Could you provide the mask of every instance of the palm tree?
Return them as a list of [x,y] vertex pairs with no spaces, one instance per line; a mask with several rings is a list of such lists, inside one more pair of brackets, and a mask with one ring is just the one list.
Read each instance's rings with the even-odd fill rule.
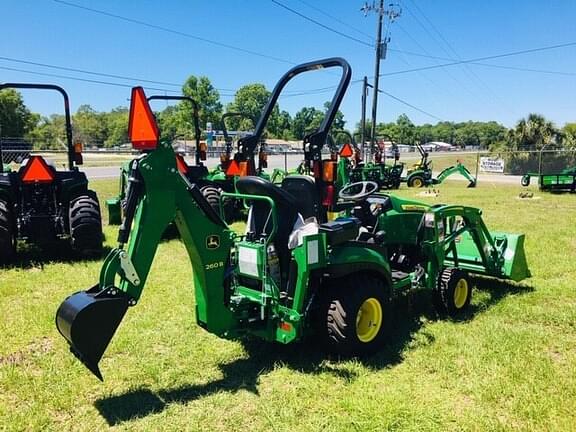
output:
[[528,150],[536,150],[540,149],[546,145],[554,144],[559,133],[553,123],[540,114],[530,113],[526,119],[519,120],[515,127],[508,132],[508,139],[512,142],[515,149]]

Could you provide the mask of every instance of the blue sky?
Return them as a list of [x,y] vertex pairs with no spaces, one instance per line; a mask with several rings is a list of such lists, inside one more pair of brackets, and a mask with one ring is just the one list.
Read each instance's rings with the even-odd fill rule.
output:
[[[130,0],[64,0],[70,3],[107,12],[277,58],[267,58],[99,14],[52,0],[2,0],[2,36],[0,40],[0,81],[45,82],[60,84],[69,91],[73,110],[84,103],[100,111],[127,104],[130,85],[144,85],[161,90],[147,90],[148,94],[179,91],[178,86],[191,74],[208,76],[221,94],[223,104],[229,103],[236,88],[252,82],[263,82],[270,90],[291,64],[340,55],[351,63],[354,81],[374,74],[374,50],[370,47],[376,32],[376,16],[361,13],[362,0],[276,0],[304,15],[362,42],[355,41],[329,31],[267,0],[176,1]],[[391,40],[387,59],[381,63],[381,74],[400,73],[381,77],[380,88],[421,110],[417,110],[385,95],[379,96],[378,121],[392,121],[404,112],[417,124],[439,121],[496,120],[509,127],[531,111],[541,113],[559,125],[576,120],[576,45],[562,48],[484,61],[484,65],[459,65],[407,73],[402,71],[451,62],[423,57],[416,54],[459,60],[476,58],[566,43],[576,42],[576,2],[572,0],[535,1],[531,0],[491,0],[475,1],[453,0],[400,0],[402,15],[389,28]],[[337,74],[323,71],[305,74],[297,79],[285,90],[296,93],[330,86],[337,83]],[[279,105],[293,114],[303,106],[321,107],[332,93],[314,93],[282,98]],[[361,84],[351,85],[341,108],[350,128],[360,119]],[[24,97],[31,110],[45,114],[60,111],[60,100],[54,95],[27,92]],[[12,60],[32,62],[135,78],[130,80],[84,74],[17,62]],[[128,87],[107,85],[36,75],[22,71],[29,71],[117,83]],[[549,73],[499,68],[492,65],[553,72]],[[142,83],[141,79],[164,82],[160,84]]]

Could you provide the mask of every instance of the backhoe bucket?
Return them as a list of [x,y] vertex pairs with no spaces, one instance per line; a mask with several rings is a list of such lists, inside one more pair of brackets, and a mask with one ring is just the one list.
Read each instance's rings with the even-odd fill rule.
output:
[[98,285],[89,290],[77,292],[66,299],[60,306],[56,314],[56,326],[61,334],[69,342],[71,351],[98,379],[103,380],[98,364],[109,343],[126,312],[129,305],[130,299],[125,293],[113,286],[101,291]]
[[469,188],[475,188],[477,183],[476,179],[472,180],[470,180],[469,184],[466,186]]

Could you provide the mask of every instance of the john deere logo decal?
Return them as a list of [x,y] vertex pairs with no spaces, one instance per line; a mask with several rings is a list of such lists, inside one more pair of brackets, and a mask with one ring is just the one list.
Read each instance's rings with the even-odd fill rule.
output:
[[219,248],[220,244],[220,239],[219,235],[210,235],[206,237],[206,248],[209,249],[215,249]]

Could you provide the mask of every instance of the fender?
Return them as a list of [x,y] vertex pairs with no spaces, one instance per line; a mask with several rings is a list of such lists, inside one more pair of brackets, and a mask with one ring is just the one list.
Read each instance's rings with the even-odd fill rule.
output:
[[346,276],[362,271],[369,271],[374,273],[386,281],[386,285],[391,288],[392,284],[391,272],[384,248],[376,245],[372,248],[367,247],[365,243],[360,244],[353,242],[345,243],[336,247],[328,257],[327,264],[324,273],[333,278],[338,278]]

